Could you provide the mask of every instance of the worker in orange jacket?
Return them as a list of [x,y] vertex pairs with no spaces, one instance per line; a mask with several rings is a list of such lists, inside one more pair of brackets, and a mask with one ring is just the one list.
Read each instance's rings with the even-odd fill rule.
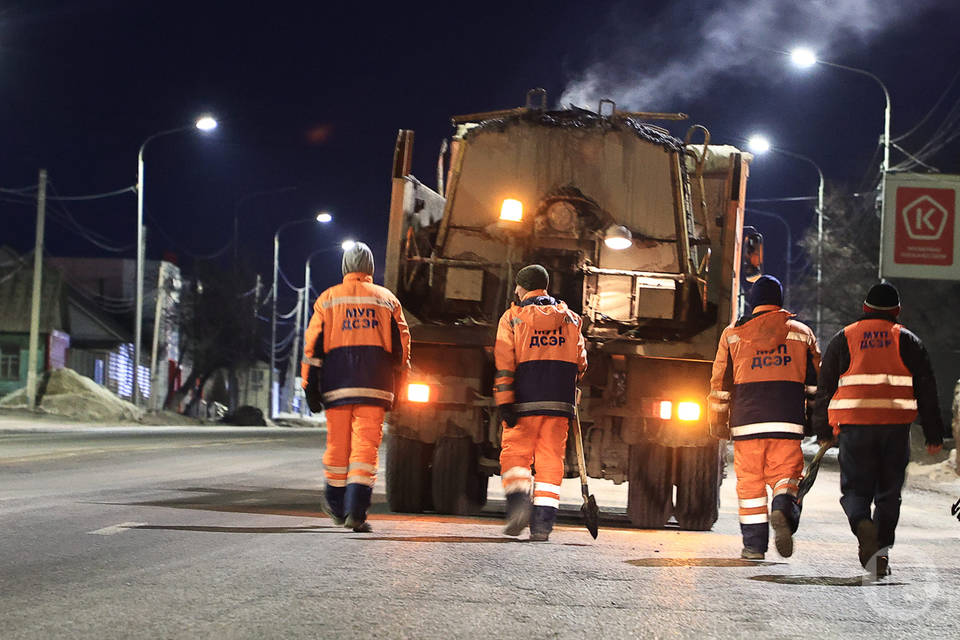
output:
[[[801,442],[804,434],[807,402],[812,404],[820,361],[820,354],[815,336],[810,328],[795,319],[795,315],[782,308],[782,287],[775,277],[764,275],[755,282],[749,294],[753,312],[722,332],[713,368],[708,410],[712,430],[729,422],[729,434],[734,444],[734,460],[743,548],[741,556],[748,559],[762,559],[768,547],[770,526],[774,528],[776,549],[782,557],[789,557],[793,552],[793,536],[799,524],[800,510],[796,497],[803,469]],[[768,515],[767,485],[773,489],[773,498]]]
[[814,429],[821,441],[832,441],[835,437],[839,444],[841,503],[852,531],[858,539],[860,564],[878,578],[889,574],[889,552],[894,543],[901,502],[901,491],[910,454],[910,424],[920,415],[928,453],[935,454],[942,449],[944,425],[939,409],[936,383],[929,356],[921,340],[897,321],[900,310],[899,291],[887,281],[871,287],[863,303],[863,316],[837,333],[830,341],[824,355],[814,416]]
[[324,291],[315,302],[314,311],[305,335],[302,380],[311,411],[318,412],[325,408],[327,424],[327,447],[323,456],[326,484],[322,508],[337,523],[362,533],[372,530],[366,518],[376,477],[385,411],[391,408],[397,386],[409,366],[410,334],[399,301],[389,289],[373,284],[374,261],[372,252],[366,244],[358,242],[342,255],[343,282]]
[[[581,318],[564,303],[548,295],[549,274],[541,265],[530,265],[517,272],[515,293],[519,301],[504,312],[499,322],[495,350],[496,372],[494,394],[503,431],[500,461],[501,476],[507,501],[505,535],[518,536],[529,524],[531,541],[547,541],[558,512],[560,484],[564,475],[564,455],[569,424],[574,415],[577,382],[587,368],[585,344],[581,331]],[[536,479],[531,472],[532,464],[536,469]]]

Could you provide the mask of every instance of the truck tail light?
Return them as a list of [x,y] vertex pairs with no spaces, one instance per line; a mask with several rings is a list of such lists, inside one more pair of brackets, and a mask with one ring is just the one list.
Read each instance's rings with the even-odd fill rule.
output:
[[512,222],[518,222],[522,221],[523,213],[523,206],[520,200],[513,199],[504,199],[502,203],[500,214],[500,220]]
[[430,399],[430,386],[425,384],[415,383],[410,383],[407,387],[407,397],[408,401],[418,403],[427,403]]
[[660,401],[657,406],[659,419],[668,420],[672,418],[672,401]]
[[701,407],[699,403],[687,401],[688,402],[679,402],[677,410],[677,416],[680,421],[694,421],[699,420],[701,413]]

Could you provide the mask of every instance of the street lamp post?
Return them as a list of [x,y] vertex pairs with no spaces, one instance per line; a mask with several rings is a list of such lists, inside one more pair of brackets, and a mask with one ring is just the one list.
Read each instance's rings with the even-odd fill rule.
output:
[[890,131],[891,121],[891,103],[888,89],[878,76],[866,70],[818,59],[813,51],[807,48],[797,47],[790,52],[791,59],[795,66],[802,68],[808,68],[818,64],[849,71],[871,78],[879,85],[883,92],[885,100],[883,141],[884,151],[882,169],[884,176],[889,170]]
[[137,237],[135,313],[134,357],[133,376],[133,401],[135,405],[140,406],[140,377],[139,372],[142,332],[143,298],[144,264],[145,253],[143,220],[144,216],[144,187],[145,171],[144,154],[148,143],[159,137],[188,130],[195,127],[201,131],[207,132],[217,128],[217,121],[209,116],[203,116],[192,125],[183,126],[161,131],[148,136],[139,148],[138,157],[137,198]]
[[279,227],[274,235],[274,249],[273,272],[271,327],[270,356],[269,389],[270,404],[268,411],[269,417],[274,418],[274,386],[276,359],[276,340],[277,306],[279,270],[279,234],[286,228],[294,225],[308,222],[327,223],[332,222],[332,216],[328,213],[322,212],[313,217],[286,222]]
[[772,146],[764,136],[755,135],[749,139],[748,146],[753,153],[761,154],[771,150],[795,159],[803,161],[814,167],[818,175],[817,208],[816,206],[817,222],[816,294],[815,334],[820,338],[822,315],[821,311],[822,301],[822,264],[824,189],[825,184],[824,175],[819,165],[810,158],[781,148]]
[[[303,348],[306,344],[306,331],[309,325],[312,307],[310,298],[311,280],[311,262],[314,257],[320,254],[334,250],[342,247],[337,246],[335,247],[326,247],[318,249],[312,252],[305,261],[304,272],[304,301],[302,318],[297,321],[301,323],[301,331],[304,338]],[[301,416],[304,415],[303,406],[301,403],[300,410]]]
[[[796,67],[803,68],[809,68],[816,64],[821,64],[826,66],[848,71],[868,77],[877,83],[883,92],[885,101],[884,116],[884,125],[882,138],[883,144],[883,156],[881,172],[880,195],[881,227],[883,224],[886,178],[890,168],[890,132],[892,115],[890,95],[888,89],[879,77],[869,71],[836,63],[820,60],[813,51],[807,48],[799,47],[790,51],[790,57]],[[880,257],[879,270],[882,274],[883,268],[882,259],[883,255],[881,251]]]

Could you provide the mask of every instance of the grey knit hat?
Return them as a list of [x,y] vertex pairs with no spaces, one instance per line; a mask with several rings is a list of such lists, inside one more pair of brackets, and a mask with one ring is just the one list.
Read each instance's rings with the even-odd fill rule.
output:
[[528,291],[548,288],[549,283],[549,275],[546,269],[542,266],[538,264],[531,264],[519,270],[516,276],[516,284]]
[[343,275],[350,273],[364,273],[372,276],[374,272],[374,258],[371,250],[364,242],[357,242],[349,249],[344,251],[342,261],[342,271]]

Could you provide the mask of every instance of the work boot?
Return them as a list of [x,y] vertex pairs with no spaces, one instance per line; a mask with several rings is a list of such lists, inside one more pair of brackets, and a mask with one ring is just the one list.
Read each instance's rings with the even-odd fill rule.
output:
[[891,571],[889,567],[889,557],[886,555],[878,555],[875,570],[875,574],[878,579],[885,577],[891,574]]
[[538,505],[534,505],[530,526],[530,541],[538,542],[547,541],[552,530],[556,517],[558,509],[552,506]]
[[320,502],[320,507],[323,512],[331,518],[335,525],[342,526],[344,521],[345,507],[345,487],[339,486],[333,486],[328,483],[325,487]]
[[365,519],[361,520],[356,519],[353,515],[348,515],[344,521],[343,526],[352,530],[357,533],[369,533],[373,531],[372,527]]
[[861,565],[866,568],[871,559],[876,555],[879,549],[878,535],[876,527],[872,520],[865,518],[857,523],[855,534],[858,540],[859,546],[859,550],[858,554]]
[[337,515],[333,510],[326,497],[321,495],[320,504],[320,510],[332,520],[335,526],[343,526],[345,522],[345,518],[341,515]]
[[793,541],[791,527],[785,513],[780,510],[772,510],[770,517],[770,524],[774,531],[775,541],[775,547],[780,555],[785,558],[792,556],[794,546]]
[[765,552],[757,550],[744,546],[741,552],[741,558],[751,560],[763,560],[765,557]]
[[530,521],[531,507],[532,507],[529,494],[525,492],[514,492],[506,495],[507,502],[506,511],[506,521],[503,533],[510,536],[518,536],[528,525]]

